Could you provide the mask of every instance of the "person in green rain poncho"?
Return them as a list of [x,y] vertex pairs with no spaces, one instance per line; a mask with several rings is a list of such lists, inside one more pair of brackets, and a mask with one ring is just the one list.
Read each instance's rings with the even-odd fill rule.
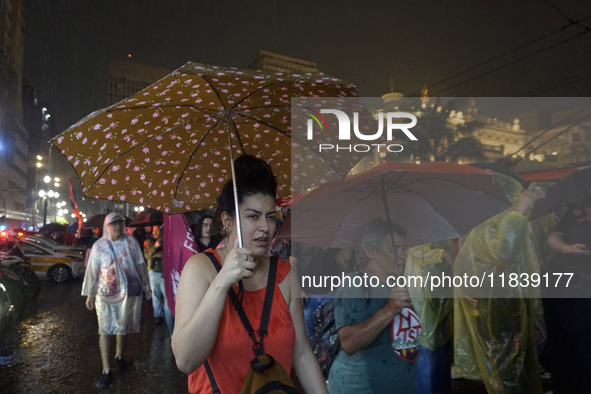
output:
[[[473,294],[474,288],[454,287],[454,372],[456,377],[478,380],[482,380],[489,393],[538,393],[542,391],[536,347],[536,331],[539,326],[536,316],[539,294],[521,287],[510,287],[506,281],[502,290],[498,281],[495,288],[485,288],[486,296],[480,293],[476,299]],[[540,250],[533,235],[527,215],[536,200],[544,196],[544,192],[538,188],[523,189],[521,184],[508,176],[497,174],[495,178],[500,181],[506,195],[513,203],[513,207],[489,219],[472,230],[466,237],[455,260],[453,272],[455,276],[474,275],[479,277],[492,275],[498,279],[503,273],[507,279],[511,273],[530,274],[540,272]]]
[[[440,289],[433,289],[428,286],[411,286],[409,291],[415,311],[419,317],[422,327],[419,339],[419,354],[417,360],[416,390],[418,394],[441,393],[451,393],[451,369],[453,350],[452,344],[453,332],[453,299],[450,294]],[[451,276],[453,263],[456,252],[453,240],[448,240],[430,244],[421,245],[410,248],[407,256],[405,273],[407,277],[421,277],[425,280],[429,275],[432,277]]]

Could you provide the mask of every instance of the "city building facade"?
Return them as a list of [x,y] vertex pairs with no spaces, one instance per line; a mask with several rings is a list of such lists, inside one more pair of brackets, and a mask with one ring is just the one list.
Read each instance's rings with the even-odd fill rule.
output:
[[23,118],[22,92],[25,36],[24,0],[1,0],[0,5],[0,87],[0,147],[0,225],[6,225],[18,227],[25,225],[31,218],[26,211],[27,191],[27,174],[29,163],[28,141],[29,137]]
[[297,72],[301,73],[306,72],[317,72],[319,71],[315,62],[304,60],[279,54],[264,50],[260,50],[253,61],[247,68],[273,72]]
[[530,137],[533,141],[527,152],[528,160],[538,163],[543,163],[547,167],[561,167],[586,165],[591,164],[591,109],[587,107],[577,107],[566,110],[559,110],[541,114],[537,117],[544,115],[547,119],[545,123],[551,126],[538,127],[535,133],[531,133]]
[[108,76],[108,105],[112,105],[133,95],[172,72],[173,70],[167,68],[144,64],[128,60],[121,60],[113,59],[109,61]]

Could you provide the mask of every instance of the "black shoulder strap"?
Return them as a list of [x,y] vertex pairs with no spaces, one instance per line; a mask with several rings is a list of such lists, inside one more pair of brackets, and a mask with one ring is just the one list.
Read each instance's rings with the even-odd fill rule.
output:
[[212,393],[215,394],[220,394],[221,392],[218,386],[210,366],[207,360],[204,364],[205,369],[211,385],[212,387]]
[[[268,334],[268,327],[270,316],[270,312],[274,293],[277,268],[277,257],[271,257],[265,297],[259,330],[258,331],[259,336],[258,339],[241,305],[241,303],[233,288],[229,288],[228,293],[244,326],[254,343],[253,348],[256,356],[264,354],[263,337]],[[221,264],[211,252],[204,252],[208,257],[218,272],[222,269]],[[241,280],[239,283],[242,284]]]

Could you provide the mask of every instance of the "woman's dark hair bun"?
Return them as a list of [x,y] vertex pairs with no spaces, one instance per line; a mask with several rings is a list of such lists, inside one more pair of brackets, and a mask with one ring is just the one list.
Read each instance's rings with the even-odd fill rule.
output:
[[234,164],[237,181],[237,183],[258,182],[264,181],[276,184],[275,177],[270,166],[263,160],[247,154],[239,156],[235,161]]
[[[257,158],[251,155],[245,154],[235,159],[234,164],[239,204],[241,204],[246,196],[260,193],[276,198],[277,182],[271,168],[263,159]],[[219,209],[226,212],[231,215],[235,214],[233,190],[232,180],[229,180],[224,186],[218,200]]]

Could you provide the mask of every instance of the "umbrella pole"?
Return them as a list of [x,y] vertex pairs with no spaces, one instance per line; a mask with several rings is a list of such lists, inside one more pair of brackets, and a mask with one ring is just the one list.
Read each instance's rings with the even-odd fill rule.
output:
[[[381,190],[380,191],[385,210],[387,222],[391,224],[391,216],[389,210],[387,199],[386,192],[384,185],[384,181],[382,178],[382,182],[380,185]],[[394,248],[394,255],[395,261],[394,263],[396,268],[395,273],[396,275],[400,275],[400,268],[396,249],[396,245],[393,232],[389,232],[390,237],[392,244]]]
[[231,172],[233,187],[234,201],[235,209],[235,213],[237,228],[237,233],[238,245],[241,249],[243,246],[243,242],[242,238],[241,225],[238,196],[234,163],[234,159],[233,155],[231,133],[232,125],[231,120],[227,117],[227,123],[229,142],[229,146],[231,165]]

